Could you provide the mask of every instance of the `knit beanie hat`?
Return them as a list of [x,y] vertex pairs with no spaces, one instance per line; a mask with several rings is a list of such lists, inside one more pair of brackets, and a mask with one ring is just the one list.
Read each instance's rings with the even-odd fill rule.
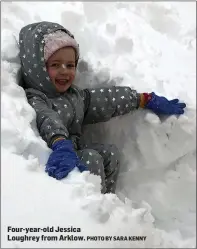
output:
[[79,57],[79,46],[74,38],[73,36],[73,38],[65,32],[60,30],[57,31],[49,34],[44,35],[45,46],[44,47],[44,58],[46,63],[47,61],[52,54],[58,50],[64,47],[72,47],[75,49],[76,53],[76,61],[78,61]]

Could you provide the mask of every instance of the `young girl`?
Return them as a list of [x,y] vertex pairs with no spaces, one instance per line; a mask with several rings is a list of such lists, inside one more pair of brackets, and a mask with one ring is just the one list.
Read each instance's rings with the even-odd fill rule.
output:
[[119,170],[119,155],[118,151],[114,145],[93,144],[85,145],[80,139],[83,125],[87,124],[107,121],[113,117],[125,114],[139,108],[146,108],[151,110],[157,114],[184,114],[185,103],[179,103],[179,99],[174,99],[170,101],[163,97],[159,97],[153,91],[151,94],[145,93],[140,94],[128,87],[121,87],[117,86],[88,89],[82,90],[72,84],[75,78],[77,65],[79,58],[79,47],[73,35],[62,26],[56,23],[46,22],[40,22],[28,25],[22,28],[19,35],[21,66],[22,73],[25,84],[24,86],[29,104],[35,109],[37,116],[37,127],[41,136],[52,150],[52,152],[48,160],[45,171],[51,176],[59,180],[65,177],[76,167],[82,172],[87,169],[92,173],[101,176],[102,193],[114,193]]

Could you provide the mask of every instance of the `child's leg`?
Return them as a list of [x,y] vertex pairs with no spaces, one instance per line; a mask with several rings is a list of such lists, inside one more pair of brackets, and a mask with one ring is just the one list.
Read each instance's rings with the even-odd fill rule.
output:
[[90,160],[90,155],[85,156],[88,157],[92,164],[88,166],[86,162],[88,160],[84,160],[83,160],[90,169],[91,172],[91,169],[93,174],[94,172],[96,175],[95,171],[97,171],[98,167],[101,169],[101,174],[97,172],[98,173],[96,174],[101,175],[103,189],[102,193],[115,193],[116,186],[119,170],[119,159],[120,155],[118,150],[115,145],[94,144],[89,144],[91,145],[85,145],[85,150],[82,151],[87,151],[87,154],[90,150],[95,152],[93,153],[100,159],[97,161],[101,162],[102,161],[103,162],[98,164],[100,165],[96,165],[95,162],[97,160]]
[[117,180],[119,172],[119,166],[120,154],[118,150],[115,145],[105,144],[91,144],[93,145],[89,145],[95,150],[102,156],[103,160],[105,175],[105,181],[106,189],[106,193],[115,193]]
[[102,156],[96,151],[92,149],[82,149],[84,150],[80,150],[76,151],[76,152],[78,156],[85,165],[87,166],[91,173],[101,176],[101,185],[102,187],[101,192],[104,193],[106,192],[105,175],[104,169],[103,160]]

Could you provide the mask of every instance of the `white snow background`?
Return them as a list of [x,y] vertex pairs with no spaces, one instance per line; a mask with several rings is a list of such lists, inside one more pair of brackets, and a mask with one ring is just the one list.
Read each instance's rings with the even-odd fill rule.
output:
[[[54,2],[2,2],[1,29],[1,169],[1,202],[2,213],[1,233],[2,247],[70,248],[117,248],[169,248],[196,247],[196,93],[196,11],[195,2],[140,2],[122,3],[112,2],[108,3]],[[100,177],[75,171],[62,181],[58,181],[50,177],[43,171],[50,152],[45,143],[40,137],[36,127],[36,118],[34,110],[29,106],[23,89],[17,83],[17,73],[20,66],[17,43],[20,29],[27,24],[46,20],[60,23],[72,32],[80,45],[81,57],[76,83],[83,87],[113,83],[114,78],[120,79],[114,84],[130,86],[141,92],[155,92],[168,98],[179,98],[187,104],[185,114],[179,117],[160,118],[149,111],[141,110],[114,119],[107,123],[87,126],[85,132],[88,138],[98,142],[115,143],[122,153],[122,162],[116,195],[108,194],[100,195]],[[13,242],[7,241],[7,226],[18,227],[42,227],[50,226],[71,227],[81,227],[82,233],[69,233],[75,235],[113,236],[118,235],[128,236],[139,235],[147,236],[146,242],[118,241],[65,241]],[[12,235],[24,235],[24,233],[8,233]],[[39,235],[36,233],[30,233],[26,235]]]

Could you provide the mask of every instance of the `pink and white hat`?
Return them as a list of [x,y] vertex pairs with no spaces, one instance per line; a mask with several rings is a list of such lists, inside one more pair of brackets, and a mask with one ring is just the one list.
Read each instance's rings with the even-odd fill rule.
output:
[[45,46],[44,47],[44,55],[45,63],[53,53],[60,49],[64,47],[72,47],[75,49],[76,53],[76,59],[78,62],[79,56],[79,47],[75,39],[70,36],[65,32],[60,30],[57,31],[46,35],[44,35]]

